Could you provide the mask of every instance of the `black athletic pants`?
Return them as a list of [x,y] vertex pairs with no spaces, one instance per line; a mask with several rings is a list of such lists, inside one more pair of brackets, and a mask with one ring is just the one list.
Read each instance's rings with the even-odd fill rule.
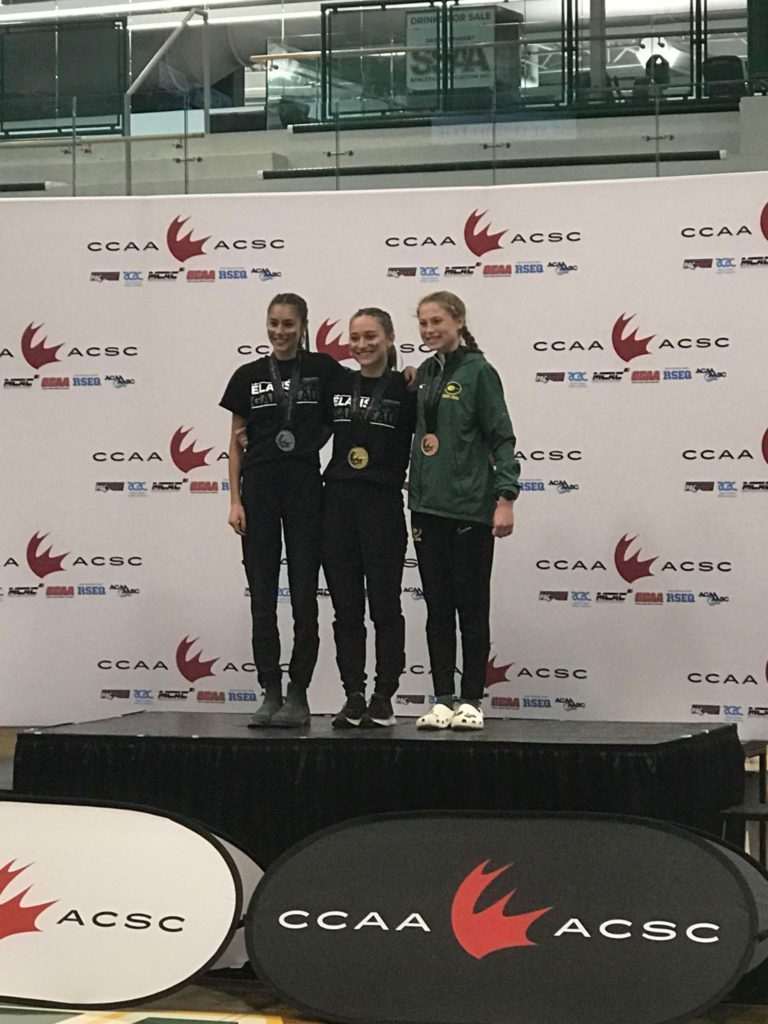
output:
[[483,698],[490,647],[490,584],[494,547],[494,540],[490,525],[414,512],[411,518],[413,536],[427,609],[427,641],[436,696],[453,695],[457,648],[456,629],[457,612],[462,643],[461,696],[468,700],[479,700]]
[[246,469],[242,474],[241,495],[246,517],[246,533],[243,539],[243,559],[250,591],[253,655],[260,684],[268,691],[281,688],[280,643],[277,620],[277,605],[282,549],[281,531],[285,537],[288,578],[293,619],[293,648],[289,666],[289,676],[292,683],[303,688],[308,687],[316,664],[319,644],[317,595],[322,517],[322,484],[318,467],[295,460],[286,460],[281,462],[261,464]]
[[346,693],[365,692],[366,635],[365,616],[366,588],[371,619],[374,625],[376,661],[375,690],[390,698],[395,692],[405,665],[405,625],[401,607],[401,589],[407,535],[401,490],[368,482],[331,481],[326,483],[323,528],[323,566],[335,613],[334,628],[337,664]]

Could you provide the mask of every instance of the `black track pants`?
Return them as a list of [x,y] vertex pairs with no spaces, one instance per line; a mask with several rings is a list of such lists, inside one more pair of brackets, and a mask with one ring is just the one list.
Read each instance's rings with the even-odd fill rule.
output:
[[391,697],[397,689],[405,664],[405,626],[401,606],[401,588],[407,535],[401,491],[369,482],[332,481],[326,484],[323,529],[323,566],[335,613],[334,630],[337,664],[346,692],[364,692],[366,652],[365,599],[367,593],[370,616],[375,628],[376,672],[375,691]]
[[453,694],[457,647],[456,632],[457,612],[462,642],[462,663],[461,696],[469,700],[479,700],[483,697],[490,646],[490,584],[494,545],[491,527],[482,523],[458,520],[414,512],[411,518],[412,529],[427,610],[427,638],[435,695],[442,696]]
[[282,550],[282,533],[285,538],[288,577],[293,619],[293,647],[289,668],[290,681],[305,689],[309,684],[316,664],[319,644],[317,595],[322,517],[322,484],[318,468],[299,461],[288,460],[278,463],[259,464],[244,471],[241,484],[241,495],[246,517],[246,533],[243,539],[243,559],[250,590],[253,654],[259,681],[264,689],[275,690],[281,686],[280,645],[276,610]]

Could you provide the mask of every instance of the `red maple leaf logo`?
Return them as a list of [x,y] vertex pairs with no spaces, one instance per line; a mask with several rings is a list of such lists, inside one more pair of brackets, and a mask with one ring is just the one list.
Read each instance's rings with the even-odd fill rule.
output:
[[334,338],[328,337],[339,322],[326,320],[319,327],[316,334],[316,351],[327,354],[340,362],[351,359],[349,345],[341,343],[342,333],[338,333]]
[[502,682],[509,681],[506,674],[513,663],[509,663],[505,665],[495,665],[495,655],[488,660],[486,673],[485,688],[487,689],[496,684]]
[[763,235],[768,241],[768,203],[766,203],[762,210],[760,220],[760,224]]
[[198,679],[214,675],[211,667],[220,659],[214,658],[208,661],[202,661],[202,651],[191,658],[188,657],[191,648],[198,642],[198,638],[191,639],[186,636],[178,645],[176,653],[176,662],[178,670],[188,682],[193,683]]
[[640,551],[628,558],[626,557],[629,547],[638,537],[629,538],[626,534],[617,544],[614,555],[614,560],[617,571],[628,584],[645,577],[654,576],[650,570],[653,563],[657,560],[658,555],[644,561],[640,559]]
[[31,323],[23,330],[21,341],[22,354],[29,365],[35,369],[39,369],[46,364],[59,361],[57,355],[62,344],[45,348],[47,336],[35,341],[35,335],[45,324],[41,324],[36,326]]
[[509,915],[504,912],[515,893],[515,889],[481,912],[475,910],[478,899],[496,877],[513,865],[509,864],[497,870],[485,873],[485,869],[491,861],[485,861],[474,869],[461,883],[454,896],[451,909],[451,921],[454,934],[462,948],[476,960],[496,951],[509,948],[537,945],[527,937],[528,928],[539,918],[553,908],[548,907],[520,914]]
[[617,354],[623,361],[628,362],[639,356],[648,354],[648,345],[655,336],[655,334],[642,338],[637,337],[637,327],[628,336],[624,337],[624,332],[630,322],[636,314],[632,314],[629,316],[621,315],[615,323],[612,330],[612,344]]
[[167,229],[166,241],[171,254],[180,262],[184,262],[190,258],[204,254],[204,244],[211,236],[193,240],[191,229],[186,235],[180,235],[181,228],[186,224],[189,218],[180,219],[176,216]]
[[479,257],[493,250],[501,249],[500,240],[505,233],[506,229],[496,233],[490,232],[490,224],[478,231],[477,227],[482,218],[487,215],[487,211],[479,212],[475,210],[467,219],[464,228],[464,237],[466,245],[473,254]]
[[207,466],[206,456],[212,451],[213,447],[196,452],[194,439],[185,449],[181,444],[193,428],[185,429],[181,427],[174,432],[170,442],[170,451],[173,462],[181,472],[185,473],[197,468]]
[[762,453],[765,461],[768,463],[768,429],[766,429],[762,439]]
[[[15,934],[41,931],[37,926],[37,919],[43,911],[57,902],[56,900],[34,905],[22,906],[22,901],[33,886],[29,886],[20,893],[0,904],[0,940]],[[0,896],[19,874],[26,870],[29,865],[12,870],[13,860],[0,869]]]
[[64,571],[62,563],[69,552],[57,556],[52,555],[52,545],[41,553],[40,546],[49,534],[41,535],[36,534],[29,539],[26,551],[27,562],[32,572],[41,579],[52,573]]

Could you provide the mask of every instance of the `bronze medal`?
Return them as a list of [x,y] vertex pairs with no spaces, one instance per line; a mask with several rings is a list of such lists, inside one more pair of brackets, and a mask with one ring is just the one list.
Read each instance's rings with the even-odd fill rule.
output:
[[353,446],[348,453],[347,460],[350,467],[355,470],[362,470],[368,465],[369,459],[369,453],[363,446]]
[[439,448],[439,440],[436,434],[432,433],[426,433],[422,438],[420,447],[422,452],[425,456],[432,456],[438,452]]

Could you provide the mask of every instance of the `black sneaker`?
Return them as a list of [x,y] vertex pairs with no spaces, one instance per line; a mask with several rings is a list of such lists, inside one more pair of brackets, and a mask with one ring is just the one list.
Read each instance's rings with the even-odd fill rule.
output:
[[391,699],[382,694],[374,692],[371,697],[367,710],[361,722],[362,728],[376,728],[394,726],[396,722]]
[[354,692],[349,695],[344,705],[337,715],[333,719],[332,724],[333,728],[340,729],[348,729],[358,727],[361,723],[363,716],[366,712],[366,703],[364,693]]

